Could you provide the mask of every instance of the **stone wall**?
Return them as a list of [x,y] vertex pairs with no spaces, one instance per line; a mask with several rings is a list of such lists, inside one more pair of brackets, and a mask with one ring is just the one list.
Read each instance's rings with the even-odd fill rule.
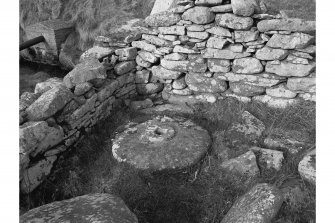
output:
[[89,131],[98,121],[104,119],[111,114],[111,111],[121,105],[124,99],[131,99],[137,95],[135,81],[135,75],[134,71],[136,66],[135,59],[138,51],[134,48],[120,49],[115,51],[111,49],[107,50],[96,46],[91,49],[81,56],[81,62],[70,72],[63,79],[57,78],[52,78],[36,85],[34,93],[26,92],[21,95],[20,104],[20,188],[23,193],[28,193],[34,190],[45,178],[50,172],[54,163],[59,155],[73,146],[80,140],[84,133]]
[[[35,189],[50,172],[59,155],[78,142],[85,131],[89,131],[91,127],[111,114],[111,110],[122,104],[125,99],[138,100],[129,105],[137,109],[148,107],[166,102],[173,104],[191,104],[199,102],[213,102],[226,97],[234,97],[245,102],[259,101],[274,107],[283,107],[297,103],[302,100],[315,101],[315,22],[284,18],[280,15],[265,14],[266,6],[259,1],[249,0],[240,1],[206,0],[180,0],[175,8],[149,16],[145,19],[146,27],[139,27],[116,43],[112,38],[100,36],[96,37],[94,46],[81,55],[79,64],[62,79],[52,78],[36,85],[34,93],[25,92],[20,99],[20,188],[23,193],[28,193]],[[145,103],[135,103],[142,99]]]
[[[315,22],[285,18],[281,15],[274,15],[266,14],[266,6],[262,2],[251,0],[246,1],[236,0],[229,1],[217,0],[185,0],[177,2],[178,7],[149,16],[145,21],[149,28],[147,32],[143,33],[141,40],[132,42],[132,46],[140,49],[136,61],[139,68],[136,75],[138,89],[148,88],[152,91],[138,92],[153,97],[161,93],[163,98],[171,103],[192,103],[196,101],[205,101],[212,102],[225,97],[235,97],[246,102],[253,100],[262,102],[275,107],[283,107],[296,103],[301,99],[315,101]],[[164,89],[160,92],[162,82]]]

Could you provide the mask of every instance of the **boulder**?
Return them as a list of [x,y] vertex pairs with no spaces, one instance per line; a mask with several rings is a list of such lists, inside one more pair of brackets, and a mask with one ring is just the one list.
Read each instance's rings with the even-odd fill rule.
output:
[[256,41],[258,39],[259,35],[259,31],[255,30],[250,30],[246,31],[236,30],[235,32],[234,30],[235,38],[235,42],[249,42]]
[[24,92],[20,97],[19,104],[19,111],[21,112],[25,110],[27,108],[41,96],[41,93]]
[[76,85],[74,92],[75,95],[78,96],[85,94],[87,92],[92,89],[93,85],[92,84],[88,82],[86,82]]
[[250,16],[257,13],[261,13],[262,11],[262,10],[259,4],[261,2],[258,0],[231,0],[231,4],[232,8],[234,14],[241,16],[246,16],[244,17]]
[[282,84],[269,88],[266,89],[266,94],[273,97],[282,98],[295,98],[297,95],[298,94],[292,91],[287,88],[286,84],[282,83]]
[[79,222],[83,223],[104,222],[108,222],[137,223],[138,221],[136,215],[131,212],[122,199],[114,195],[108,194],[97,194],[90,194],[81,196],[66,200],[54,202],[32,209],[20,217],[20,222],[57,222]]
[[44,93],[26,109],[28,119],[32,121],[37,121],[44,120],[50,117],[63,108],[73,97],[73,95],[71,91],[70,91],[65,87],[55,87]]
[[288,78],[287,83],[287,88],[295,92],[302,93],[303,93],[307,92],[312,93],[316,92],[316,78],[314,77],[304,77],[300,78]]
[[207,24],[213,22],[215,18],[215,14],[209,10],[211,9],[207,7],[196,6],[196,7],[189,9],[185,12],[183,13],[182,18],[183,20],[187,20],[192,22],[196,24]]
[[65,86],[65,85],[62,79],[61,78],[53,77],[55,78],[51,78],[43,82],[37,83],[35,86],[35,88],[34,93],[38,93],[42,94],[47,91],[51,89],[56,87],[60,87]]
[[[31,192],[35,189],[42,183],[45,178],[45,177],[49,175],[55,161],[56,161],[57,157],[58,156],[51,156],[47,157],[28,169],[24,170],[22,173],[22,179],[20,182],[20,189],[22,193],[27,194]],[[24,222],[28,222],[26,221],[21,221]]]
[[152,68],[152,72],[153,76],[154,76],[160,79],[176,79],[181,76],[182,72],[178,71],[168,70],[170,69],[165,69],[164,67],[160,66],[153,66]]
[[232,70],[234,73],[243,74],[251,74],[260,73],[264,70],[263,66],[259,60],[255,58],[249,57],[246,58],[242,58],[236,59],[233,61]]
[[138,94],[143,95],[148,95],[152,94],[157,93],[163,90],[164,86],[164,84],[160,83],[150,83],[146,84],[136,84],[136,89]]
[[89,59],[91,60],[86,60],[78,65],[64,77],[63,81],[67,88],[72,88],[76,86],[78,84],[86,82],[90,80],[98,78],[102,79],[106,79],[107,75],[106,73],[106,69],[102,63],[101,63],[96,59]]
[[271,131],[268,135],[264,140],[264,145],[265,145],[269,148],[281,148],[286,149],[289,153],[294,154],[295,154],[311,146],[311,140],[308,134],[306,133],[295,130],[285,130],[277,128],[276,128],[271,130]]
[[315,32],[316,28],[316,22],[314,21],[307,21],[302,19],[296,18],[287,18],[283,19],[276,19],[264,20],[260,21],[257,25],[258,31],[263,32],[275,30],[280,30],[294,32],[304,32],[308,33]]
[[235,122],[226,130],[224,138],[228,140],[233,144],[245,144],[245,142],[252,143],[256,143],[262,135],[265,129],[265,126],[262,121],[261,121],[255,117],[250,113],[247,111],[243,111],[242,115],[240,120]]
[[255,154],[251,151],[246,152],[248,153],[242,154],[242,155],[235,158],[233,158],[223,162],[223,163],[219,166],[230,174],[236,175],[239,176],[243,176],[248,177],[247,181],[249,181],[258,177],[260,173],[258,168]]
[[284,200],[283,196],[279,189],[266,183],[256,185],[248,192],[242,196],[236,201],[222,220],[221,223],[270,223],[277,214]]
[[315,185],[316,185],[316,151],[315,149],[307,153],[299,163],[298,168],[298,170],[302,178],[311,183]]
[[208,93],[217,93],[224,92],[227,88],[228,86],[226,81],[218,79],[212,78],[208,78],[203,76],[202,73],[197,73],[189,72],[191,73],[187,73],[185,79],[186,83],[191,90],[195,92]]
[[270,63],[269,62],[266,64],[265,71],[268,72],[273,73],[279,75],[279,76],[290,77],[303,77],[308,75],[314,71],[316,66],[315,62],[308,65],[300,64],[294,64],[284,61],[282,61],[278,63],[280,64]]
[[125,61],[120,63],[119,63],[115,65],[114,70],[117,75],[122,75],[129,72],[134,69],[135,69],[136,65],[135,61]]
[[117,49],[116,48],[115,53],[119,58],[119,62],[120,61],[134,60],[135,59],[137,55],[137,51],[136,47],[129,47],[125,48]]
[[268,169],[274,169],[277,171],[279,171],[281,169],[284,158],[283,152],[275,150],[266,149],[257,147],[254,147],[250,148],[251,151],[259,153],[259,161],[261,164],[265,164],[265,167]]
[[260,60],[282,60],[286,58],[289,52],[287,51],[289,50],[279,49],[271,48],[266,46],[262,48],[257,50],[255,54],[255,57]]
[[230,71],[230,62],[229,60],[219,59],[208,59],[207,62],[208,67],[211,72],[221,72],[225,73]]
[[231,73],[226,73],[220,76],[226,80],[230,81],[231,82],[242,82],[250,85],[254,85],[264,87],[270,87],[278,84],[286,80],[284,77],[278,76],[273,74],[265,73],[256,74],[252,75],[246,74],[237,74],[230,72]]
[[272,108],[284,109],[288,107],[288,106],[292,106],[298,104],[299,100],[295,98],[291,99],[281,98],[272,97],[268,95],[258,95],[260,96],[255,96],[251,99],[254,101],[263,103]]
[[222,49],[206,48],[206,49],[201,52],[203,53],[201,53],[204,58],[209,58],[226,59],[228,60],[233,59],[242,58],[250,56],[252,54],[245,52],[240,52],[242,53],[236,52],[231,51],[233,50],[227,49]]
[[215,21],[218,25],[224,27],[224,28],[228,28],[236,30],[248,30],[252,27],[253,23],[253,19],[249,17],[242,17],[229,13],[225,13],[223,14],[216,14]]
[[191,121],[183,118],[178,118],[174,119],[166,116],[157,116],[152,119],[140,124],[133,123],[130,125],[126,126],[126,130],[116,136],[113,141],[112,152],[114,157],[119,162],[125,162],[137,169],[152,172],[166,170],[184,169],[197,163],[203,158],[210,146],[211,140],[209,133],[204,129]]
[[179,36],[185,35],[186,31],[185,33],[185,28],[184,26],[180,26],[176,25],[177,26],[163,27],[158,27],[158,30],[160,34],[169,35],[181,35]]
[[145,22],[147,25],[154,27],[169,26],[171,26],[176,24],[181,20],[181,16],[179,14],[175,14],[172,12],[168,11],[164,11],[155,14],[149,15],[151,16],[146,17]]
[[286,49],[300,49],[305,48],[309,45],[312,44],[315,39],[313,36],[303,33],[293,33],[289,35],[278,34],[274,34],[271,38],[266,44],[268,47]]
[[93,47],[85,51],[80,57],[80,62],[82,62],[88,59],[94,58],[95,59],[101,59],[112,54],[114,51],[114,49],[108,47],[94,46]]

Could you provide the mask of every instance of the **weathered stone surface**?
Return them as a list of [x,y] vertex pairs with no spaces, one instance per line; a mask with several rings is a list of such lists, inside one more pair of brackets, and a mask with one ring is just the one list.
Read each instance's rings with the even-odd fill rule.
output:
[[287,88],[295,92],[302,93],[307,92],[312,93],[316,92],[316,79],[315,77],[309,78],[311,77],[304,77],[302,78],[288,78],[287,84]]
[[194,38],[202,40],[208,39],[208,38],[210,34],[207,32],[197,32],[187,31],[187,36],[191,38]]
[[45,121],[41,121],[37,122],[28,122],[21,126],[20,127],[19,135],[20,153],[25,154],[29,154],[33,156],[37,155],[38,153],[42,153],[61,142],[63,140],[64,134],[63,130],[60,126],[50,127],[48,125]]
[[170,92],[173,94],[185,96],[192,95],[193,93],[193,91],[188,87],[186,88],[178,90],[180,89],[174,89]]
[[129,107],[131,108],[129,109],[135,110],[139,110],[152,107],[153,105],[153,103],[151,99],[148,98],[142,101],[131,101]]
[[167,46],[171,46],[172,44],[172,42],[158,37],[154,35],[143,34],[142,36],[142,40],[143,39],[154,45],[163,47]]
[[155,27],[166,26],[170,26],[174,25],[180,21],[181,20],[181,16],[179,14],[175,14],[172,12],[167,11],[163,11],[146,17],[145,22],[150,26]]
[[235,59],[233,62],[232,69],[234,73],[245,74],[251,74],[260,73],[264,70],[263,66],[259,60],[255,58],[247,57],[248,58],[243,58]]
[[114,49],[108,47],[94,46],[93,47],[85,51],[80,57],[80,62],[82,62],[88,59],[94,58],[95,59],[100,59],[107,56],[111,55],[114,51]]
[[51,78],[43,82],[37,83],[35,86],[35,88],[34,93],[38,93],[42,94],[47,91],[53,88],[58,87],[65,86],[62,79],[61,78],[53,77],[55,78]]
[[228,49],[222,49],[206,48],[206,49],[202,51],[202,56],[205,58],[209,58],[226,59],[234,59],[247,57],[251,55],[250,53],[245,52],[237,53],[239,52],[234,52]]
[[287,18],[283,19],[279,19],[265,20],[260,21],[257,25],[258,31],[263,32],[275,30],[281,30],[295,32],[305,32],[309,33],[311,32],[315,32],[316,28],[316,22],[314,21],[307,21],[302,19],[294,18]]
[[66,200],[50,203],[31,210],[20,217],[20,222],[79,222],[83,223],[102,222],[107,222],[137,223],[138,221],[136,215],[131,212],[121,198],[110,194],[100,194],[95,194],[85,195]]
[[251,98],[251,97],[242,96],[234,94],[229,88],[228,90],[223,93],[220,94],[222,98],[228,97],[230,98],[234,98],[243,103],[250,103],[252,101]]
[[152,68],[152,72],[153,76],[154,76],[160,79],[177,79],[182,73],[183,72],[170,70],[163,68],[165,67],[159,66],[153,66]]
[[136,68],[136,64],[135,61],[125,61],[120,63],[119,63],[115,65],[114,70],[117,75],[122,75],[129,72],[134,69]]
[[231,73],[232,72],[221,75],[220,74],[221,78],[222,78],[231,82],[242,82],[250,85],[254,85],[264,87],[270,87],[282,82],[285,81],[285,78],[272,74],[264,73],[252,75],[239,74]]
[[188,114],[193,114],[194,112],[191,108],[185,105],[168,104],[164,104],[162,105],[158,105],[154,107],[141,110],[141,113],[150,114],[152,114],[164,112],[170,112]]
[[274,73],[280,76],[291,77],[303,77],[308,75],[312,72],[313,72],[316,66],[315,62],[308,65],[299,64],[295,64],[289,63],[285,61],[282,61],[278,63],[280,64],[267,63],[265,68],[266,72]]
[[143,70],[141,71],[137,71],[135,77],[135,83],[139,84],[140,83],[148,83],[149,81],[150,75],[150,71],[148,70]]
[[40,93],[25,92],[20,96],[19,105],[19,110],[20,112],[23,111],[30,106],[33,102],[37,100],[41,95]]
[[[105,86],[103,86],[97,94],[97,100],[101,102],[105,100],[111,96],[116,91],[119,86],[119,82],[115,80],[105,84]],[[134,79],[133,76],[134,76],[132,73],[132,77],[129,77],[133,80]]]
[[295,49],[298,51],[311,54],[315,54],[316,52],[316,46],[314,45],[310,45],[305,48],[299,49]]
[[93,85],[92,84],[88,82],[86,82],[76,85],[74,92],[75,95],[78,96],[85,94],[87,92],[92,89]]
[[270,148],[283,148],[287,150],[292,154],[294,154],[302,150],[311,146],[311,140],[307,133],[296,131],[298,130],[285,130],[277,128],[276,128],[271,131],[264,141],[264,145],[265,145]]
[[63,81],[67,88],[73,88],[75,85],[86,82],[90,80],[98,78],[103,79],[107,78],[106,69],[102,63],[101,63],[96,59],[89,59],[91,60],[86,60],[78,65],[64,77]]
[[268,95],[259,95],[261,96],[256,96],[252,98],[253,101],[260,102],[266,104],[267,104],[267,106],[274,108],[278,108],[283,109],[288,107],[289,106],[295,105],[300,101],[296,98],[292,99],[278,98],[272,97]]
[[255,30],[251,30],[247,31],[234,31],[235,37],[235,42],[247,42],[256,41],[258,39],[259,35],[259,31]]
[[302,64],[307,65],[309,64],[309,60],[305,58],[298,57],[291,54],[286,58],[286,60],[287,62],[295,64]]
[[152,64],[150,62],[146,61],[141,57],[138,55],[136,58],[136,63],[138,66],[147,68],[151,67]]
[[229,60],[219,59],[208,59],[207,63],[208,65],[209,70],[212,72],[221,72],[225,73],[230,71],[230,62]]
[[142,49],[149,52],[153,52],[157,49],[156,46],[149,43],[145,41],[134,41],[133,43],[132,41],[132,46],[138,48]]
[[186,74],[186,76],[185,80],[187,84],[190,89],[196,92],[207,93],[215,93],[224,92],[227,88],[227,82],[223,80],[213,78],[209,78],[205,77],[200,73],[193,73],[191,72]]
[[282,60],[286,58],[289,52],[287,51],[289,50],[279,49],[271,48],[266,46],[262,48],[257,50],[255,56],[257,59],[262,60]]
[[311,101],[316,102],[316,93],[300,93],[299,92],[298,97],[306,101]]
[[185,81],[185,77],[183,77],[185,76],[181,77],[173,81],[172,86],[173,88],[179,90],[183,89],[187,87],[187,85]]
[[148,95],[156,93],[162,91],[164,87],[164,84],[160,83],[149,83],[147,84],[136,84],[136,89],[138,94],[143,95]]
[[205,31],[205,27],[204,25],[200,25],[194,24],[192,25],[186,26],[187,31],[198,32],[200,32]]
[[316,151],[315,149],[307,153],[299,163],[298,168],[298,170],[302,178],[315,185],[316,183]]
[[314,42],[314,37],[310,35],[303,33],[292,33],[294,34],[286,35],[278,34],[274,34],[268,42],[267,41],[267,46],[274,48],[291,49],[300,49],[305,48],[309,45]]
[[266,94],[273,97],[282,98],[295,98],[297,95],[298,94],[294,92],[290,90],[289,90],[285,84],[281,84],[276,86],[275,86],[271,88],[267,88],[266,90]]
[[[167,35],[163,34],[159,34],[158,36],[159,38],[174,42],[175,41],[179,38],[178,37],[177,35],[165,34]],[[167,26],[166,28],[168,28]]]
[[224,13],[233,12],[231,4],[226,4],[228,5],[222,5],[211,7],[210,10],[211,11],[215,13]]
[[262,164],[265,164],[267,169],[272,169],[272,168],[278,171],[281,169],[283,160],[284,160],[283,152],[275,150],[266,149],[257,147],[254,147],[250,148],[251,151],[260,153],[259,160]]
[[167,60],[177,60],[175,61],[180,60],[185,60],[187,59],[187,55],[186,54],[178,53],[173,53],[166,55],[164,58]]
[[255,186],[248,192],[239,198],[234,204],[229,211],[224,217],[221,222],[222,223],[266,223],[270,222],[275,217],[281,206],[283,202],[283,196],[281,192],[276,188],[265,183],[261,184],[258,184]]
[[212,27],[208,29],[206,29],[206,31],[217,36],[227,37],[231,37],[231,33],[228,29],[221,27],[217,26],[213,26],[215,27]]
[[171,61],[163,59],[161,61],[161,66],[165,68],[166,69],[176,71],[185,72],[189,71],[196,72],[202,72],[206,71],[208,65],[202,62],[192,61]]
[[245,142],[256,143],[257,141],[262,135],[265,129],[265,126],[262,121],[261,121],[255,117],[250,113],[248,111],[244,111],[242,114],[241,120],[233,123],[226,131],[225,134],[225,138],[231,141],[232,144],[240,144]]
[[253,19],[249,17],[243,17],[237,16],[233,14],[227,13],[223,13],[225,14],[216,14],[215,20],[218,25],[227,28],[229,28],[237,30],[247,30],[251,28],[253,24]]
[[116,78],[116,79],[118,83],[119,87],[121,87],[125,85],[130,83],[134,83],[135,79],[135,74],[132,72],[125,74]]
[[210,93],[204,93],[195,95],[185,96],[175,95],[167,93],[163,91],[162,94],[163,99],[168,101],[168,102],[172,104],[185,105],[191,105],[199,103],[215,103],[217,99],[216,96]]
[[160,59],[157,57],[152,53],[145,51],[139,51],[138,54],[142,59],[151,63],[155,63]]
[[234,14],[241,16],[250,16],[254,14],[254,13],[258,13],[262,12],[262,10],[259,4],[260,2],[257,0],[231,0],[231,4],[232,8]]
[[207,151],[210,145],[211,140],[207,131],[201,127],[196,125],[192,121],[181,118],[175,119],[165,116],[164,117],[158,116],[153,119],[137,125],[133,123],[132,126],[127,126],[128,128],[122,133],[116,136],[116,137],[113,141],[113,148],[112,146],[113,156],[120,162],[126,162],[138,169],[153,171],[169,169],[182,169],[197,163]]
[[135,59],[137,55],[137,51],[136,47],[128,47],[126,48],[116,49],[115,52],[116,56],[117,54],[119,58],[119,62],[120,61],[134,60]]
[[44,93],[26,109],[28,119],[32,121],[37,121],[46,119],[50,117],[65,106],[73,97],[73,95],[71,91],[64,87],[56,87]]
[[214,6],[222,4],[223,0],[195,0],[195,5],[208,6]]
[[[54,162],[56,161],[57,157],[58,156],[50,156],[38,162],[37,164],[22,172],[22,179],[20,182],[20,188],[21,192],[26,194],[32,192],[36,187],[40,185],[44,179],[44,177],[49,175]],[[26,222],[28,221],[23,221]]]
[[240,176],[246,176],[250,179],[252,178],[256,178],[260,173],[257,165],[256,158],[255,154],[250,151],[237,157],[223,162],[220,166],[223,169],[231,174],[237,175]]
[[185,35],[186,31],[185,33],[185,28],[184,26],[180,26],[176,25],[178,26],[162,27],[158,27],[158,30],[160,34],[177,35]]
[[212,48],[221,49],[227,44],[230,42],[226,39],[214,37],[210,37],[207,41],[206,47],[208,48]]
[[183,20],[187,20],[192,22],[196,24],[207,24],[213,22],[215,18],[215,14],[209,10],[211,9],[207,7],[205,7],[204,7],[199,6],[192,8],[183,13],[182,18]]
[[173,50],[173,52],[178,53],[193,54],[195,54],[199,52],[197,51],[196,50],[185,47],[178,45],[176,45]]

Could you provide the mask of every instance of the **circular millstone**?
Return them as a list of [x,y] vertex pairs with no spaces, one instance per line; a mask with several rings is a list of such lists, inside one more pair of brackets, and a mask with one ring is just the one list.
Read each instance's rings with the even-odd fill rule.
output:
[[140,124],[132,123],[128,124],[126,130],[116,136],[112,146],[113,156],[120,162],[126,162],[138,169],[155,171],[159,170],[176,169],[181,169],[193,165],[201,159],[207,151],[210,145],[211,141],[210,135],[206,130],[189,120],[182,118],[172,118],[165,116],[158,116],[153,119]]

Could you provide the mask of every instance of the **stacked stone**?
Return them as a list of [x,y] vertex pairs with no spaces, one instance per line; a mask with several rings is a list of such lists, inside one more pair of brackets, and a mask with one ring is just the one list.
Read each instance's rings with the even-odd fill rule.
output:
[[[136,79],[138,93],[148,95],[159,92],[164,84],[162,96],[171,103],[193,102],[199,100],[214,102],[218,98],[231,96],[246,101],[254,100],[267,103],[271,106],[281,107],[298,102],[299,98],[315,101],[315,48],[314,44],[315,22],[296,19],[283,18],[279,15],[264,14],[266,8],[263,3],[259,4],[253,0],[233,0],[229,2],[221,0],[184,0],[178,2],[176,8],[149,16],[144,20],[150,29],[142,35],[142,39],[132,42],[132,46],[140,49],[139,54],[136,59],[137,67]],[[142,89],[143,85],[152,90],[146,92]]]
[[65,76],[64,79],[56,78],[52,78],[36,85],[34,93],[25,92],[20,99],[20,185],[22,193],[28,193],[34,190],[50,172],[52,167],[58,156],[68,148],[78,142],[85,131],[87,132],[100,120],[104,119],[111,114],[112,109],[118,106],[125,99],[133,98],[137,95],[135,81],[135,74],[137,50],[133,47],[122,48],[114,50],[110,48],[106,48],[95,46],[81,56],[81,63],[77,64],[74,69]]

